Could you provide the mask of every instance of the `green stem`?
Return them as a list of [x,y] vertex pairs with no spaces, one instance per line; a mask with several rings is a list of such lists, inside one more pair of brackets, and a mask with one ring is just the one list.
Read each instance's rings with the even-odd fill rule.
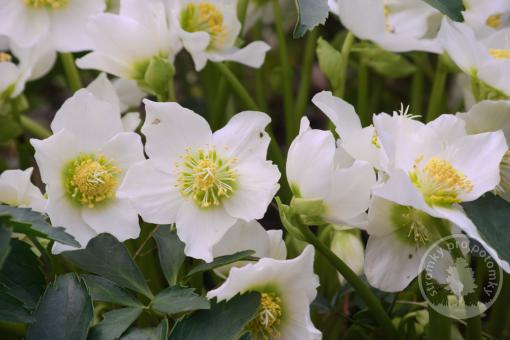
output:
[[50,131],[38,123],[34,121],[30,118],[26,116],[22,115],[20,115],[20,123],[23,128],[29,133],[38,138],[43,139],[47,138],[51,135],[51,131]]
[[328,261],[352,286],[364,301],[375,318],[380,324],[385,334],[388,339],[397,339],[398,337],[396,330],[389,317],[386,313],[379,300],[370,289],[348,266],[317,238],[315,234],[307,226],[302,223],[297,223],[300,230],[307,242],[313,245]]
[[369,121],[370,119],[368,111],[368,97],[369,75],[369,71],[368,66],[364,58],[361,58],[359,67],[358,72],[358,81],[357,104],[357,111],[363,126],[369,125]]
[[49,277],[48,277],[50,281],[54,279],[55,274],[55,270],[52,259],[51,258],[48,254],[46,249],[43,247],[35,236],[30,235],[26,234],[27,237],[38,250],[41,254],[42,261],[43,261],[46,267]]
[[282,72],[284,105],[285,119],[285,130],[286,142],[289,146],[292,140],[298,132],[299,123],[294,118],[293,110],[292,85],[292,77],[284,29],[283,26],[283,17],[280,5],[279,0],[272,0],[273,8],[273,12],[275,19],[275,23],[278,40],[278,48]]
[[440,112],[443,101],[445,88],[448,72],[441,57],[438,57],[437,64],[432,87],[431,95],[429,100],[429,104],[426,117],[427,121],[431,121],[438,117],[442,113]]
[[343,43],[341,51],[340,69],[339,74],[339,82],[338,87],[335,91],[335,95],[338,97],[343,98],[345,94],[345,86],[347,77],[347,73],[350,53],[355,39],[354,35],[350,32],[348,32]]
[[509,317],[509,307],[508,302],[510,299],[510,275],[505,273],[502,282],[504,283],[499,296],[494,304],[491,309],[490,316],[487,327],[488,332],[496,339],[502,339],[506,321]]
[[314,59],[315,53],[315,49],[318,33],[318,29],[314,29],[314,30],[308,33],[306,38],[304,54],[301,72],[301,79],[299,87],[295,112],[296,117],[295,118],[296,122],[299,122],[300,118],[305,112],[306,107],[309,102],[309,96],[311,85],[311,81],[312,67]]
[[239,0],[237,10],[238,19],[242,26],[244,26],[244,22],[246,17],[249,1],[250,0]]
[[482,327],[481,318],[478,316],[466,320],[466,340],[481,340],[482,338]]
[[451,319],[448,318],[437,312],[430,306],[428,307],[429,317],[429,339],[451,339]]
[[471,86],[473,95],[476,103],[480,102],[483,99],[481,93],[480,84],[478,78],[476,74],[473,74],[471,77]]
[[210,123],[213,130],[217,129],[221,126],[222,120],[225,113],[225,110],[229,96],[227,82],[223,76],[219,81],[214,101],[213,110],[212,108]]
[[411,112],[415,115],[423,115],[422,108],[423,103],[424,81],[424,74],[420,69],[416,69],[416,71],[413,76],[412,80],[411,89],[411,99],[410,97]]
[[[268,108],[267,99],[264,80],[264,71],[265,63],[259,68],[255,70],[255,96],[258,104],[262,111],[268,113]],[[259,20],[254,28],[254,40],[262,40],[262,22]]]
[[149,233],[145,239],[139,246],[135,253],[134,252],[133,259],[134,259],[138,256],[139,256],[144,247],[147,243],[153,236],[157,231],[159,229],[160,225],[156,225],[153,230]]
[[175,102],[176,100],[175,86],[174,82],[174,78],[171,78],[168,85],[168,100],[171,102]]
[[79,73],[76,67],[73,55],[70,53],[61,53],[60,58],[63,65],[66,76],[71,90],[75,92],[82,88],[82,84]]

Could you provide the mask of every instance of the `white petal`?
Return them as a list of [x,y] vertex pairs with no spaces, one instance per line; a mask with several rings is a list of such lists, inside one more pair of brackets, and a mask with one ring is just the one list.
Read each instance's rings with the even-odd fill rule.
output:
[[287,175],[287,179],[291,188],[297,188],[299,192],[294,192],[294,195],[299,195],[305,198],[314,199],[324,199],[329,191],[329,187],[333,170],[335,154],[335,142],[332,133],[328,131],[309,129],[309,123],[307,118],[303,117],[301,121],[301,129],[300,133],[291,144],[288,153],[286,167]]
[[287,255],[287,251],[285,243],[283,239],[283,230],[268,230],[267,233],[269,237],[269,253],[268,257],[270,257],[278,260],[282,260],[286,259]]
[[56,114],[51,126],[54,133],[66,128],[71,133],[81,142],[79,143],[91,151],[98,148],[107,141],[117,134],[123,131],[120,115],[113,105],[96,97],[86,89],[81,89],[72,97],[65,102]]
[[230,215],[247,221],[262,218],[266,212],[268,206],[279,188],[278,181],[280,177],[280,173],[277,166],[268,161],[258,162],[249,161],[241,164],[237,167],[238,173],[238,178],[237,180],[238,186],[231,197],[223,201],[223,205],[225,209]]
[[257,257],[268,257],[269,253],[269,238],[267,233],[263,227],[256,221],[244,222],[246,221],[239,220],[228,230],[218,243],[215,244],[212,249],[212,253],[214,257],[233,254],[240,251],[249,250],[254,250]]
[[466,113],[456,114],[461,118],[465,120],[466,124],[466,129],[469,134],[477,134],[479,133],[496,131],[501,129],[504,133],[508,143],[510,140],[510,101],[496,101],[486,100],[476,104]]
[[143,134],[147,137],[145,148],[146,152],[150,159],[163,169],[169,171],[174,168],[175,164],[179,157],[185,153],[188,147],[195,151],[197,148],[204,147],[211,144],[212,138],[212,134],[208,123],[204,118],[192,111],[181,106],[177,103],[159,103],[150,101],[146,99],[144,101],[146,109],[146,118],[141,130]]
[[166,224],[175,223],[178,210],[182,203],[182,199],[175,182],[176,180],[174,176],[158,170],[149,159],[131,166],[126,175],[117,192],[117,198],[128,198],[138,212],[146,222],[158,224]]
[[140,126],[141,120],[140,113],[138,112],[129,112],[122,116],[122,122],[124,130],[124,131],[129,132],[133,132]]
[[128,109],[132,107],[136,107],[140,106],[142,99],[147,95],[143,91],[139,89],[136,81],[127,79],[117,78],[112,81],[114,87],[120,100],[121,112],[124,112]]
[[135,164],[145,160],[141,138],[138,134],[128,132],[124,132],[118,134],[110,140],[101,148],[100,153],[102,154],[117,167],[123,172],[121,178],[123,178],[127,170]]
[[393,234],[380,237],[376,236],[370,236],[366,247],[365,262],[364,266],[365,270],[365,274],[370,284],[378,289],[389,292],[396,292],[404,290],[408,285],[419,273],[419,268],[421,259],[426,249],[417,248],[403,243]]
[[176,223],[177,233],[179,237],[185,244],[185,254],[188,256],[210,262],[214,259],[212,251],[213,247],[235,223],[236,219],[228,214],[222,207],[205,208],[198,208],[193,201],[185,201],[179,210]]
[[27,47],[33,45],[47,34],[50,26],[49,17],[46,9],[32,9],[27,6],[21,1],[9,1],[5,0],[0,3],[0,26],[0,35],[6,35],[19,44]]
[[113,85],[108,78],[105,73],[101,73],[98,77],[87,86],[87,90],[88,90],[96,97],[113,105],[115,112],[120,112],[120,102],[116,90]]
[[266,43],[261,41],[256,41],[249,44],[241,49],[235,48],[228,49],[213,53],[207,53],[208,58],[213,61],[217,62],[228,61],[234,61],[253,68],[260,68],[264,62],[266,53],[270,50],[270,46]]
[[82,208],[82,217],[86,223],[98,233],[108,233],[114,236],[120,241],[122,242],[128,239],[134,239],[139,237],[140,229],[138,215],[130,203],[127,200],[117,199],[112,202],[108,202],[103,206],[99,206],[92,208]]
[[266,126],[270,123],[271,119],[267,114],[255,111],[244,111],[233,116],[223,128],[213,133],[213,143],[226,157],[235,157],[241,160],[253,157],[260,160],[266,158],[267,149],[270,141],[265,130]]
[[383,34],[386,28],[386,24],[384,18],[384,3],[380,1],[364,0],[350,1],[352,0],[338,0],[337,3],[338,14],[343,25],[351,31],[358,37],[362,39],[376,39]]
[[97,51],[94,51],[76,60],[76,64],[79,68],[86,69],[94,69],[112,74],[119,77],[129,78],[133,76],[132,64],[126,60],[120,60],[111,56],[106,53]]
[[[8,62],[0,62],[0,73],[3,77],[0,77],[0,94],[3,95],[3,92],[10,88],[12,86],[16,86],[17,83],[20,76],[20,71],[18,67],[14,63]],[[24,88],[24,83],[19,85],[19,90],[9,96],[15,96],[20,94],[16,92],[21,92]]]
[[392,208],[397,205],[391,201],[381,198],[377,196],[373,196],[371,201],[369,210],[368,215],[368,224],[366,230],[369,235],[373,235],[379,237],[385,236],[394,232],[395,232],[396,228],[392,220]]
[[21,170],[5,170],[0,176],[0,183],[1,187],[0,194],[0,202],[6,203],[12,205],[24,207],[29,207],[36,211],[43,211],[46,205],[46,201],[38,188],[32,184],[30,179],[32,174],[33,168],[29,168],[23,171]]

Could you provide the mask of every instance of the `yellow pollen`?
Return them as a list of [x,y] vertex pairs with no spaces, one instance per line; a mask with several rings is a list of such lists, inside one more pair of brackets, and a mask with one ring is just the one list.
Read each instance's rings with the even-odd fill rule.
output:
[[74,200],[80,204],[90,208],[94,208],[98,204],[114,197],[118,183],[117,176],[121,171],[109,162],[102,156],[96,159],[94,156],[84,155],[71,162],[66,168],[64,174],[64,181],[67,194]]
[[378,149],[380,149],[381,148],[378,137],[377,131],[374,130],[374,133],[371,139],[371,143]]
[[10,62],[12,60],[12,56],[8,53],[4,52],[0,52],[0,62]]
[[59,9],[64,7],[68,4],[69,0],[24,0],[24,3],[28,6],[34,8],[48,7],[52,9]]
[[230,197],[235,190],[237,178],[237,171],[233,166],[237,160],[234,158],[225,160],[218,156],[215,147],[207,147],[207,149],[200,148],[195,153],[190,148],[187,153],[181,156],[181,161],[176,163],[177,175],[177,184],[183,197],[191,197],[198,207],[207,208],[211,206],[219,206],[222,200]]
[[445,160],[435,157],[430,158],[423,168],[418,168],[423,159],[422,155],[414,162],[413,169],[409,174],[410,178],[415,186],[421,191],[424,196],[425,201],[430,205],[448,205],[454,203],[459,203],[458,195],[462,192],[468,193],[473,190],[473,184],[465,175],[455,168],[452,164]]
[[501,24],[501,20],[502,14],[500,13],[496,14],[495,14],[488,17],[486,21],[486,25],[495,29],[496,29],[500,28]]
[[275,293],[261,293],[261,299],[259,309],[254,319],[248,323],[247,328],[252,334],[252,339],[257,340],[269,340],[278,338],[281,335],[278,329],[281,323],[282,313],[281,299]]
[[388,5],[384,5],[384,9],[385,27],[387,32],[391,33],[395,33],[395,29],[391,24],[390,19],[390,15],[391,11],[389,6]]
[[491,48],[490,50],[489,48],[489,54],[490,52],[491,56],[497,59],[510,59],[510,50],[502,49],[495,49]]
[[224,20],[223,15],[219,9],[213,4],[205,1],[198,3],[189,3],[182,9],[180,17],[181,25],[185,31],[191,32],[204,31],[209,33],[211,37],[211,41],[209,47],[218,48],[223,47],[228,35],[227,29],[224,25]]

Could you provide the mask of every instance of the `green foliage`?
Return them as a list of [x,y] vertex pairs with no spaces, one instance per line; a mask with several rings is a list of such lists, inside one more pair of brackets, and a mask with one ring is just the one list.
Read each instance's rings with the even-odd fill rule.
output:
[[173,78],[175,71],[173,64],[168,61],[167,59],[159,57],[155,57],[151,59],[151,60],[145,72],[144,78],[144,82],[148,89],[150,89],[150,92],[156,95],[166,97],[169,91],[169,85]]
[[483,238],[490,246],[494,248],[500,257],[510,263],[510,248],[508,245],[510,241],[508,230],[508,224],[510,220],[510,204],[498,196],[488,193],[475,201],[469,202],[464,202],[462,205],[468,216],[477,227],[479,232]]
[[168,338],[169,327],[167,319],[164,319],[157,327],[151,328],[145,328],[141,329],[137,328],[134,328],[128,331],[121,339],[122,340],[167,340]]
[[367,41],[355,43],[352,49],[352,53],[357,53],[364,62],[374,71],[383,76],[391,78],[399,78],[406,77],[416,72],[416,67],[400,54],[387,51],[372,43]]
[[103,315],[103,320],[91,329],[90,334],[88,338],[92,340],[105,340],[118,339],[126,330],[138,317],[142,312],[144,308],[136,307],[131,307],[127,308],[123,308],[110,311]]
[[187,276],[190,276],[194,274],[210,270],[229,264],[239,261],[244,260],[253,260],[252,255],[256,252],[252,250],[244,250],[246,251],[241,251],[230,255],[220,256],[216,258],[210,263],[202,263],[198,265],[192,269],[188,272]]
[[299,38],[305,35],[305,33],[320,24],[324,24],[327,18],[329,13],[329,9],[327,0],[295,0],[296,5],[298,14],[298,18],[293,34],[294,38]]
[[0,269],[1,269],[10,251],[10,244],[9,246],[11,235],[11,231],[0,224]]
[[180,241],[176,233],[170,230],[170,226],[160,226],[154,235],[154,239],[157,245],[159,259],[163,273],[169,285],[175,285],[177,282],[180,269],[185,260],[184,249],[184,243]]
[[317,41],[317,45],[316,52],[319,63],[319,66],[321,70],[328,79],[331,85],[331,89],[336,89],[340,86],[341,78],[341,59],[342,57],[340,51],[334,48],[331,44],[321,37]]
[[93,301],[98,301],[107,302],[123,306],[134,307],[142,307],[143,305],[130,294],[120,287],[111,281],[102,277],[94,275],[82,275],[82,277],[86,283]]
[[134,262],[127,250],[124,244],[120,243],[116,238],[108,234],[101,234],[89,241],[86,249],[63,253],[64,257],[86,271],[94,273],[110,280],[122,287],[133,290],[150,298],[153,296],[141,272]]
[[452,20],[460,22],[465,20],[461,12],[465,10],[464,4],[462,0],[424,0],[425,2],[434,7],[444,14],[451,18]]
[[93,306],[85,284],[75,273],[69,273],[57,278],[55,282],[48,287],[41,300],[34,314],[36,320],[30,327],[27,334],[27,340],[42,340],[67,339],[80,340],[86,338],[91,320],[93,316]]
[[73,236],[66,233],[62,227],[52,227],[47,221],[45,216],[28,208],[21,208],[0,204],[0,222],[12,228],[14,232],[43,238],[55,241],[67,245],[78,247],[80,246]]
[[178,286],[174,286],[161,291],[154,299],[151,304],[152,309],[169,314],[175,314],[197,310],[202,309],[210,309],[210,302],[205,298],[196,294],[193,288],[187,288]]
[[242,333],[245,326],[255,315],[260,303],[260,293],[252,292],[245,294],[236,296],[227,302],[216,303],[214,300],[211,304],[211,309],[198,311],[178,322],[170,335],[169,340],[201,340],[205,339],[212,340],[218,340],[233,339]]
[[21,135],[24,132],[18,122],[10,115],[0,114],[0,143],[4,143]]

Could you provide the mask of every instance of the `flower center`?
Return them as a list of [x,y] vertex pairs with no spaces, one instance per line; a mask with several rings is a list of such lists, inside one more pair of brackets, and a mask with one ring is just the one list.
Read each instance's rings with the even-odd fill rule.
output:
[[502,14],[500,13],[492,15],[491,15],[487,18],[486,23],[486,25],[495,29],[496,29],[500,28],[501,24],[501,20]]
[[223,24],[224,20],[223,15],[219,9],[213,4],[205,1],[198,3],[189,3],[181,10],[180,19],[181,25],[184,30],[190,32],[204,31],[210,34],[211,38],[209,46],[211,48],[221,48],[225,42],[228,33],[226,28]]
[[35,8],[48,7],[52,9],[59,9],[64,7],[68,4],[69,0],[23,0],[26,5],[30,7]]
[[278,329],[281,323],[282,315],[281,299],[275,293],[261,293],[261,299],[258,311],[254,319],[247,324],[247,329],[252,332],[252,338],[256,340],[261,339],[266,340],[278,338],[281,335]]
[[439,228],[443,228],[447,225],[445,221],[431,216],[422,211],[413,208],[409,206],[393,205],[390,212],[390,217],[399,237],[404,243],[420,246],[424,246],[439,239],[441,234],[438,230]]
[[202,208],[206,208],[212,206],[219,206],[222,200],[231,196],[235,190],[237,182],[237,171],[233,166],[237,159],[233,158],[225,160],[219,157],[215,148],[208,146],[206,150],[201,148],[194,152],[190,149],[185,154],[181,156],[182,161],[176,164],[178,173],[177,180],[177,185],[180,189],[181,193],[184,197],[191,197],[197,205]]
[[12,61],[12,57],[11,54],[4,52],[0,52],[0,62],[8,62]]
[[121,171],[103,156],[97,158],[92,155],[82,155],[68,164],[64,172],[64,183],[67,194],[75,201],[84,206],[92,208],[98,204],[114,197],[118,182],[117,177]]
[[491,56],[497,59],[510,59],[510,50],[502,49],[496,49],[492,48],[488,50]]
[[435,157],[430,158],[423,168],[419,168],[419,165],[423,159],[422,155],[414,162],[413,169],[409,174],[410,178],[413,183],[422,193],[426,202],[430,205],[447,205],[461,202],[458,198],[459,193],[464,192],[471,192],[473,188],[471,181],[462,173],[454,167],[448,161]]

